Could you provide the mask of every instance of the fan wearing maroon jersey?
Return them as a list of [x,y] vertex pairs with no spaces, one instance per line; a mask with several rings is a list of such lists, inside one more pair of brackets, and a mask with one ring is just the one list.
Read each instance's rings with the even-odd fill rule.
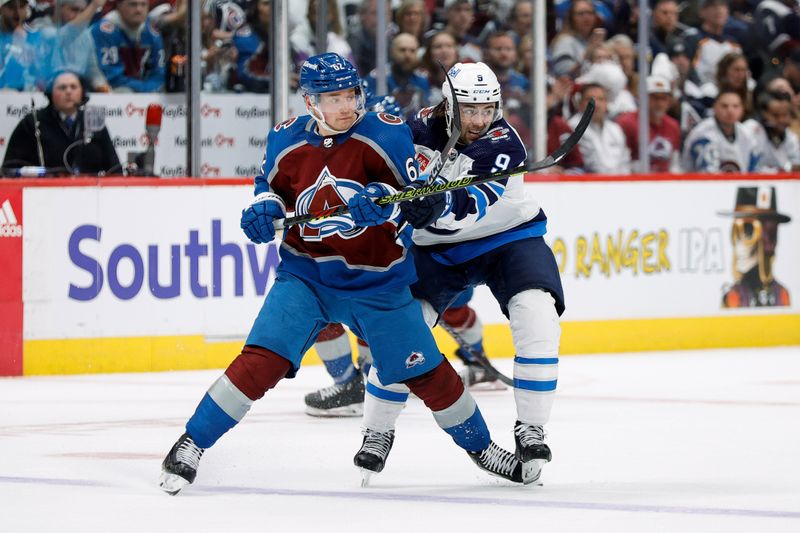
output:
[[[469,455],[491,456],[504,465],[505,478],[518,482],[530,481],[522,464],[491,441],[489,430],[472,396],[437,347],[419,304],[412,296],[409,287],[416,278],[413,260],[406,247],[396,238],[401,211],[393,205],[379,206],[374,200],[418,180],[418,169],[409,127],[393,115],[366,113],[359,75],[351,63],[335,53],[310,57],[301,68],[300,83],[309,115],[288,119],[269,132],[265,157],[255,181],[255,199],[242,213],[241,227],[250,240],[257,244],[270,242],[277,236],[274,221],[285,217],[287,209],[299,215],[346,204],[350,214],[289,226],[280,245],[281,261],[273,284],[253,325],[242,352],[210,387],[186,425],[186,430],[164,459],[159,487],[173,495],[195,479],[202,453],[242,419],[253,403],[284,378],[294,377],[306,352],[329,322],[344,323],[376,351],[372,366],[382,384],[404,383],[431,409],[438,424]],[[376,445],[392,447],[394,432],[384,432],[385,439]]]

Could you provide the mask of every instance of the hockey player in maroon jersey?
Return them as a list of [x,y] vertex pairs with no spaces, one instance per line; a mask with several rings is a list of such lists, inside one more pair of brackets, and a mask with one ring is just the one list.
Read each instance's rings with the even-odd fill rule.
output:
[[[412,297],[409,287],[416,277],[413,260],[397,234],[399,215],[396,205],[379,206],[374,200],[419,179],[409,127],[391,115],[366,113],[358,75],[352,64],[337,54],[328,53],[310,58],[301,67],[300,82],[309,115],[289,119],[270,131],[261,171],[255,178],[255,198],[242,213],[241,228],[254,244],[271,242],[276,236],[275,221],[284,218],[288,209],[301,216],[319,207],[347,205],[350,213],[291,226],[284,233],[280,248],[281,262],[269,292],[241,352],[204,395],[182,434],[164,459],[159,487],[172,495],[194,481],[202,454],[246,415],[252,404],[282,379],[295,377],[304,355],[328,323],[344,323],[376,351],[371,372],[381,384],[403,383],[431,409],[437,422],[483,471],[517,482],[532,482],[531,469],[494,444],[478,407],[452,367],[442,356],[424,319],[420,303]],[[388,450],[393,444],[394,432],[381,432],[379,439],[369,439],[369,446]]]

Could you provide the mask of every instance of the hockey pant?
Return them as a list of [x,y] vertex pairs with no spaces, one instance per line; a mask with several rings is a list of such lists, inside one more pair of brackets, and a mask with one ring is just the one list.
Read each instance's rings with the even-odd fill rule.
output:
[[[520,292],[511,298],[508,305],[510,325],[516,354],[514,361],[514,391],[518,419],[527,424],[544,425],[548,422],[556,390],[558,370],[558,354],[560,338],[560,324],[553,297],[547,292],[537,289],[530,289]],[[396,420],[407,400],[409,389],[404,383],[383,386],[374,374],[369,374],[364,406],[364,427],[377,431],[387,431],[395,427]],[[427,302],[423,302],[423,310],[426,320],[432,326],[436,313]]]

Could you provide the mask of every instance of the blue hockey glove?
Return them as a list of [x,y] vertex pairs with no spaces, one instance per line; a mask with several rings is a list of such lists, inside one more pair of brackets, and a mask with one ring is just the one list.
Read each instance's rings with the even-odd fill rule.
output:
[[272,220],[285,217],[285,205],[282,199],[276,194],[269,192],[265,192],[256,196],[248,207],[242,211],[240,226],[248,238],[254,243],[259,244],[271,242],[275,237],[275,228]]
[[[422,229],[432,224],[440,217],[447,207],[447,193],[443,192],[436,194],[407,201],[400,202],[400,210],[406,222],[416,229]],[[411,190],[420,188],[426,184],[424,180],[418,180],[407,186],[404,190]]]
[[348,202],[348,206],[352,218],[355,224],[362,227],[381,225],[391,218],[394,211],[394,204],[389,204],[384,206],[380,206],[373,201],[382,196],[394,194],[396,191],[391,187],[385,184],[373,182],[369,184],[360,192],[353,196]]

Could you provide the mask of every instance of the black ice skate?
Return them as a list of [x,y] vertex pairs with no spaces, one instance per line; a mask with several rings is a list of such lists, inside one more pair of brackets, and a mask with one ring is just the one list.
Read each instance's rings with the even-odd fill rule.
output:
[[514,429],[514,434],[516,446],[515,456],[522,462],[539,461],[543,464],[551,461],[552,456],[551,451],[548,445],[544,443],[544,430],[542,426],[538,425],[531,425],[523,423],[518,420],[515,424]]
[[465,387],[475,390],[505,390],[507,387],[499,380],[489,372],[477,363],[466,363],[458,373]]
[[511,453],[499,447],[492,441],[486,449],[476,452],[467,452],[470,457],[480,469],[494,475],[514,482],[526,484],[532,483],[538,480],[540,474],[540,470],[537,463],[522,463]]
[[173,446],[162,463],[162,472],[158,484],[161,489],[171,495],[175,495],[188,484],[192,483],[196,476],[200,460],[205,450],[197,446],[189,435],[184,433]]
[[362,487],[367,486],[372,473],[378,473],[382,471],[385,465],[386,460],[393,444],[395,433],[393,429],[386,432],[379,432],[364,428],[363,433],[364,437],[361,448],[354,457],[354,464],[361,470],[362,476]]
[[312,416],[325,417],[354,417],[362,415],[365,391],[364,380],[361,373],[357,371],[352,379],[347,382],[326,387],[305,396],[306,413]]

